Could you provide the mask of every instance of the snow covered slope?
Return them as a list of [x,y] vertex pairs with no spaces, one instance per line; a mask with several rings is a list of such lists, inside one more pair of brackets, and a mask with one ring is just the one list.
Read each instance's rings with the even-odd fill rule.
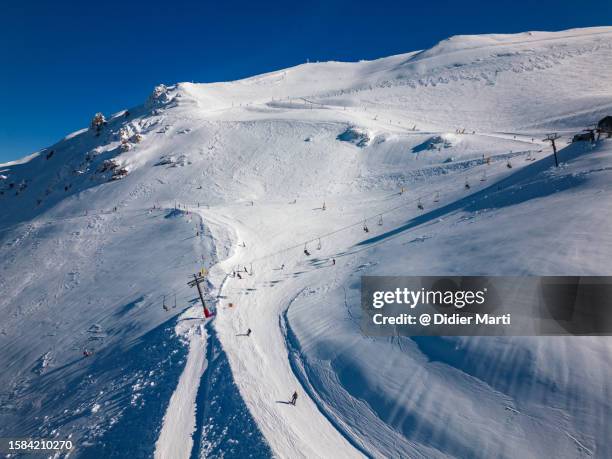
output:
[[[73,437],[78,456],[235,457],[611,457],[612,342],[606,338],[365,338],[359,331],[359,276],[366,274],[540,274],[610,274],[612,142],[565,144],[570,137],[612,111],[612,26],[560,32],[451,37],[428,50],[359,63],[313,63],[233,82],[159,86],[144,105],[114,114],[105,124],[76,132],[23,161],[0,165],[0,363],[0,435]],[[217,313],[213,320],[204,321],[195,291],[185,284],[202,268],[209,270],[204,298]],[[554,169],[545,133],[561,132],[561,167]],[[296,407],[286,403],[295,389],[299,393]]]

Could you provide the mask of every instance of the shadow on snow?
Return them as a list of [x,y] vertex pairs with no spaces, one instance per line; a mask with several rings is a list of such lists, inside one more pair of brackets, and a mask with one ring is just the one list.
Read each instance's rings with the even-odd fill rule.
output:
[[213,327],[208,323],[207,355],[208,365],[201,381],[196,400],[196,429],[194,435],[194,445],[190,459],[223,457],[227,459],[236,458],[272,458],[273,454],[247,408],[234,381],[229,362]]

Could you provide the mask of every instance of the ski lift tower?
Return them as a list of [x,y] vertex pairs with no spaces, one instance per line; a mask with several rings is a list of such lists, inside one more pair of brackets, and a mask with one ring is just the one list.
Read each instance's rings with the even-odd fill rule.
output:
[[202,291],[200,285],[201,283],[205,282],[205,275],[201,270],[201,272],[193,275],[193,279],[187,285],[190,287],[197,287],[198,292],[201,303],[203,307],[204,315],[206,318],[210,317],[210,312],[206,306]]
[[561,137],[560,135],[556,133],[551,133],[553,134],[547,134],[546,138],[542,140],[545,141],[550,141],[552,146],[555,160],[555,164],[557,168],[559,166],[558,162],[556,146],[555,141]]

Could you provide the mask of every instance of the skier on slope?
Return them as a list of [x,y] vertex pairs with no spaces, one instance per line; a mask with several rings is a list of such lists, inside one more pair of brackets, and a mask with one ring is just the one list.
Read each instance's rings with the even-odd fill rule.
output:
[[336,262],[335,258],[332,258],[332,266],[335,266]]

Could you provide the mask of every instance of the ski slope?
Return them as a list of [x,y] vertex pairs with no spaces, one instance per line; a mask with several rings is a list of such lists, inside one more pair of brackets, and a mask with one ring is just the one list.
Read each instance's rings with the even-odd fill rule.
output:
[[[27,158],[0,166],[0,365],[0,435],[74,438],[77,458],[125,455],[165,458],[208,457],[608,457],[612,455],[611,340],[602,337],[556,338],[368,338],[360,333],[360,275],[609,275],[612,250],[612,141],[567,143],[572,136],[612,112],[612,26],[564,31],[452,37],[427,50],[370,61],[312,63],[232,82],[159,86],[143,105],[110,116],[100,130],[86,128]],[[204,321],[196,292],[186,284],[202,267],[208,271],[205,299],[217,315]],[[560,168],[554,168],[550,145],[542,140],[548,132],[560,132]],[[287,403],[294,390],[299,393],[295,407]]]

